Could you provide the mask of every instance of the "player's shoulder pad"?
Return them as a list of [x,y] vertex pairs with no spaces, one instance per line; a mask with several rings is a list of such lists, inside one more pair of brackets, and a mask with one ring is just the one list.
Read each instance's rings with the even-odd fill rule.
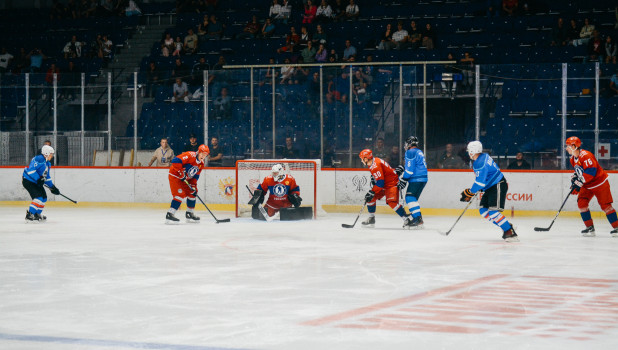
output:
[[47,162],[45,158],[42,154],[40,154],[36,156],[35,155],[34,160],[35,162],[40,164],[43,163],[43,164]]

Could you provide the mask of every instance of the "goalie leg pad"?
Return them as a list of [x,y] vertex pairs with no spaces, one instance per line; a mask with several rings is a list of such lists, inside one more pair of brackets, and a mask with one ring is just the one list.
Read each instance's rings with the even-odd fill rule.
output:
[[288,208],[282,208],[280,211],[280,221],[291,221],[309,219],[313,219],[313,207],[306,206],[308,207]]
[[266,221],[266,218],[264,218],[259,209],[258,205],[254,205],[252,208],[252,218],[258,220]]

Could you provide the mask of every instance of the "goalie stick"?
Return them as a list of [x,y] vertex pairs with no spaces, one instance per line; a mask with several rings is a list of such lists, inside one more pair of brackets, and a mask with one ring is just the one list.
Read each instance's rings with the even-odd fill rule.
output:
[[474,200],[479,192],[476,192],[470,200],[462,212],[454,223],[448,231],[444,232],[439,231],[441,235],[448,236],[458,222],[467,210]]
[[548,228],[536,227],[533,229],[536,231],[540,231],[542,232],[549,231],[553,225],[555,221],[558,217],[563,208],[571,194],[571,192],[570,190],[562,204],[557,213],[553,219],[551,223]]
[[[258,205],[257,203],[258,209],[267,222],[271,222],[273,219],[274,218],[270,217],[262,205],[258,203]],[[250,189],[248,185],[246,185],[246,187],[250,194],[253,196],[253,192]]]
[[352,225],[346,224],[342,224],[342,227],[347,228],[353,228],[357,222],[366,205],[367,205],[367,201],[365,201],[355,220],[353,224]]

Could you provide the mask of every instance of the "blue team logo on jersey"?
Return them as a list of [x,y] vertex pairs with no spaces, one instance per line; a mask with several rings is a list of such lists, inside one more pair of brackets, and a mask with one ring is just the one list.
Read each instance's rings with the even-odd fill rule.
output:
[[574,168],[575,172],[579,178],[583,178],[583,172],[584,174],[583,167],[579,165],[578,166],[577,164]]
[[188,178],[193,178],[197,173],[199,169],[198,167],[192,166],[192,167],[187,169],[186,172]]
[[286,186],[282,184],[275,184],[277,185],[273,186],[272,191],[273,194],[278,197],[282,197],[286,195],[287,193],[287,186]]

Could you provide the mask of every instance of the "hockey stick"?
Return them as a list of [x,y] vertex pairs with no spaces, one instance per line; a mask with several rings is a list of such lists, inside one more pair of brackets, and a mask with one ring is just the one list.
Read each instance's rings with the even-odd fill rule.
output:
[[[266,211],[262,205],[258,203],[258,205],[257,203],[258,209],[263,216],[264,218],[267,222],[270,222],[274,219],[268,215]],[[246,187],[250,194],[253,196],[253,192],[250,189],[248,185],[246,185]]]
[[216,222],[217,223],[221,223],[228,222],[232,221],[228,218],[224,219],[217,219],[215,216],[202,199],[196,193],[196,196],[199,200],[204,206],[215,220]]
[[352,225],[346,224],[342,224],[342,227],[347,228],[353,228],[357,222],[366,205],[367,205],[367,201],[365,201],[355,220],[353,224]]
[[562,204],[557,213],[553,219],[551,223],[548,228],[536,227],[533,229],[536,231],[544,231],[542,232],[548,231],[550,230],[555,221],[558,217],[563,208],[571,194],[571,192],[570,190]]
[[462,212],[454,223],[448,231],[444,232],[441,232],[439,233],[445,236],[448,236],[458,222],[467,210],[472,203],[476,196],[479,192],[476,192],[470,200]]
[[[75,204],[79,203],[78,202],[74,200],[73,200],[70,198],[61,193],[57,194],[59,195],[70,201]],[[46,185],[44,186],[48,188],[51,189],[49,186]]]

